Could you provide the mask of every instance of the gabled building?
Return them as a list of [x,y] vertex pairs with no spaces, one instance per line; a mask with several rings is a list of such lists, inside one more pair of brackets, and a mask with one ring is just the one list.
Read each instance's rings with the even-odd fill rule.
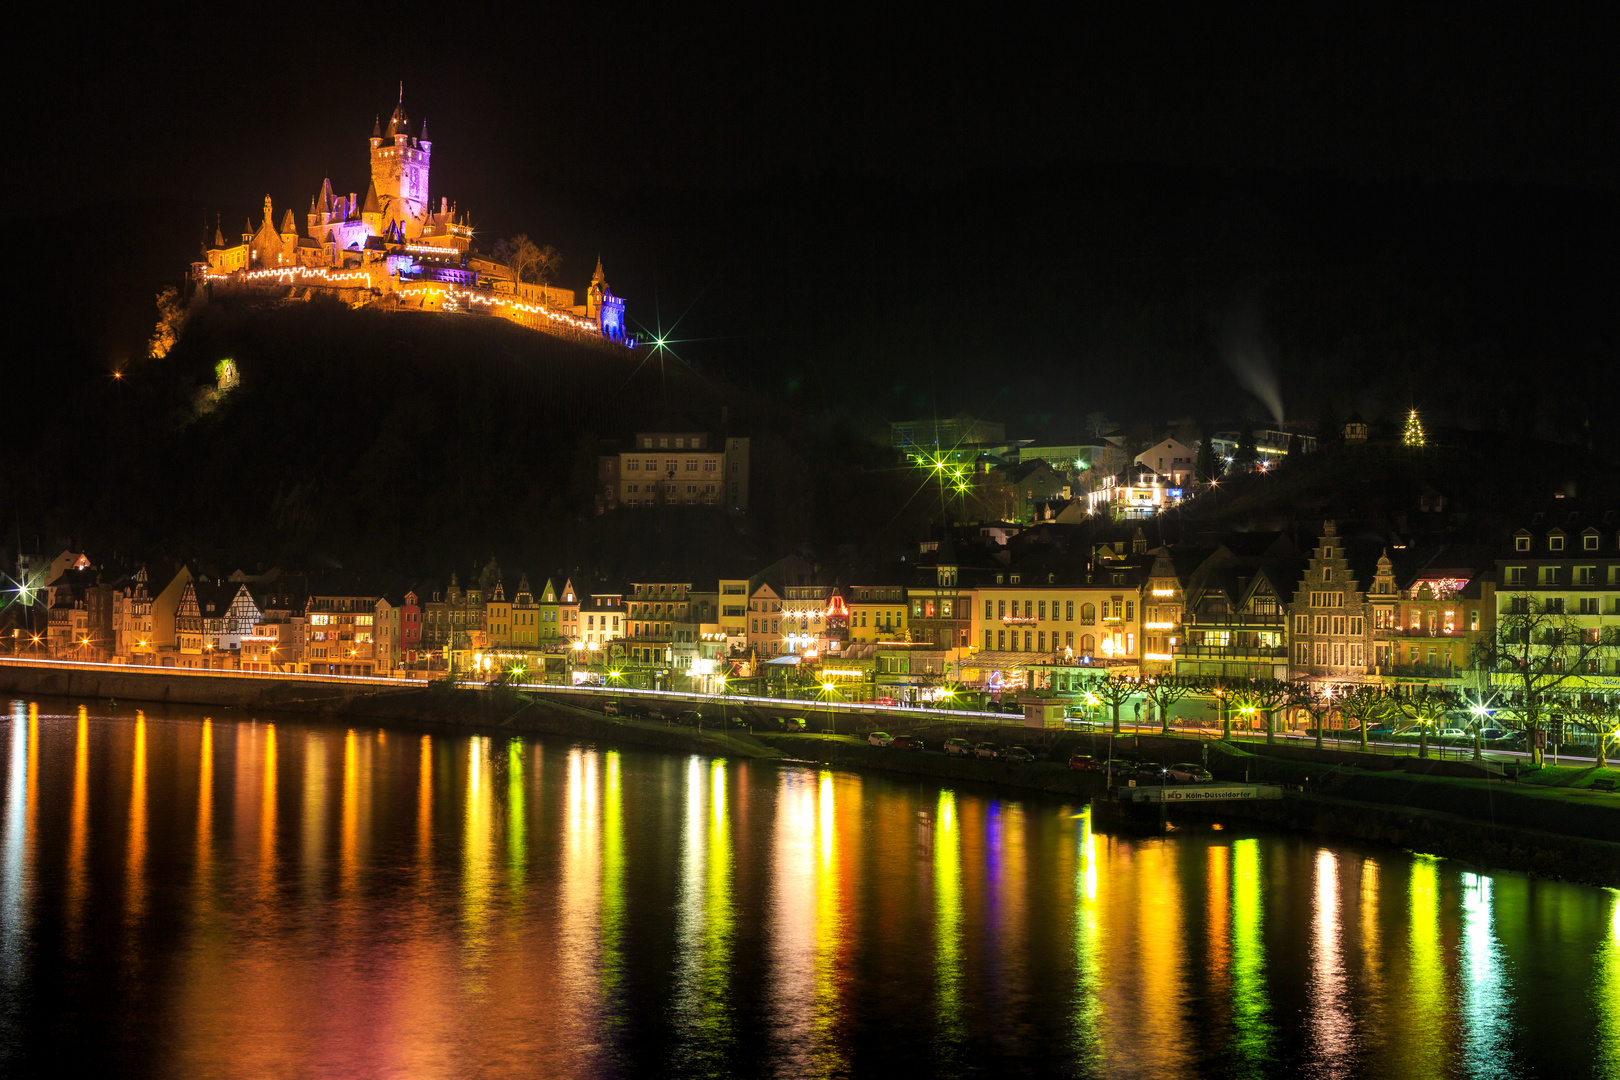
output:
[[1292,675],[1326,681],[1359,681],[1372,674],[1374,634],[1372,624],[1372,610],[1362,583],[1364,577],[1370,586],[1377,557],[1358,550],[1355,560],[1344,538],[1339,536],[1334,522],[1327,521],[1288,609],[1292,622]]

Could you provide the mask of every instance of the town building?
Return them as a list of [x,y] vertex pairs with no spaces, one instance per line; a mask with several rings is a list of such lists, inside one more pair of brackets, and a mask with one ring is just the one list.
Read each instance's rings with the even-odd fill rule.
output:
[[1167,438],[1135,457],[1134,464],[1147,466],[1158,475],[1166,478],[1169,486],[1177,488],[1188,488],[1193,480],[1197,450],[1173,438]]
[[849,586],[846,596],[849,614],[849,638],[852,643],[880,643],[908,641],[907,617],[909,608],[904,584],[889,584],[857,584]]
[[1608,692],[1620,690],[1620,514],[1613,510],[1593,510],[1557,505],[1533,515],[1529,523],[1511,535],[1511,548],[1496,559],[1495,615],[1498,621],[1516,611],[1537,610],[1551,615],[1581,638],[1582,644],[1602,646],[1596,650],[1585,649],[1584,670],[1565,684],[1564,689]]
[[1094,516],[1106,516],[1118,521],[1139,520],[1149,518],[1184,501],[1187,489],[1173,482],[1172,476],[1160,474],[1145,464],[1134,464],[1118,474],[1101,477],[1097,485],[1087,495],[1087,512]]
[[378,596],[311,594],[305,609],[308,639],[300,669],[310,674],[364,676],[373,674],[376,666],[376,613],[379,600]]
[[1360,582],[1367,579],[1369,586],[1376,573],[1376,556],[1362,550],[1354,558],[1345,538],[1339,536],[1334,521],[1324,522],[1322,533],[1288,609],[1292,622],[1291,639],[1293,650],[1292,675],[1324,681],[1359,681],[1371,674],[1374,638],[1372,610]]
[[597,470],[601,489],[595,502],[600,513],[620,507],[672,506],[677,505],[719,507],[735,513],[747,512],[749,500],[749,438],[738,436],[718,438],[707,431],[674,431],[636,432],[630,448],[601,456]]

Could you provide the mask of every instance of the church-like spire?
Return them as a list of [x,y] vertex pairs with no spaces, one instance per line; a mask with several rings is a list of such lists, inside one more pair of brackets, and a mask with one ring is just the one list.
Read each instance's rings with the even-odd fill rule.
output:
[[316,213],[327,214],[332,212],[335,199],[330,184],[329,177],[323,181],[323,185],[316,204]]
[[214,236],[214,245],[216,249],[224,249],[224,243],[220,220],[222,216],[216,212],[216,228]]
[[427,123],[424,115],[424,117],[421,123],[418,137],[419,141],[425,142],[429,140]]
[[382,138],[382,133],[380,123],[380,114],[374,118],[374,128],[372,138]]
[[403,106],[403,85],[401,81],[399,101],[393,114],[387,132],[387,137],[394,137],[398,135],[408,135],[408,117]]
[[595,271],[591,280],[592,285],[601,284],[605,289],[607,285],[600,255],[599,256]]

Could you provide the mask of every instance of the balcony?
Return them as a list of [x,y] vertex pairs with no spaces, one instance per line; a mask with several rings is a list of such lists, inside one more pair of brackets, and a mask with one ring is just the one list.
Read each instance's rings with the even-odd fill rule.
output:
[[1417,664],[1397,665],[1380,666],[1375,669],[1379,675],[1396,678],[1425,679],[1461,679],[1464,673],[1463,669],[1438,665]]
[[1261,629],[1282,628],[1285,624],[1286,617],[1282,614],[1269,615],[1253,614],[1200,615],[1195,612],[1188,612],[1184,617],[1185,625],[1213,628],[1230,628],[1234,629],[1249,628]]
[[1188,645],[1180,645],[1174,653],[1175,659],[1200,659],[1238,661],[1286,662],[1288,658],[1287,646],[1260,647],[1205,645]]

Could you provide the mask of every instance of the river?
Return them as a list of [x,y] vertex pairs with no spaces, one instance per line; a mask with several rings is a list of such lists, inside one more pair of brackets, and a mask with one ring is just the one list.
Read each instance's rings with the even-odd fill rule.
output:
[[201,710],[13,702],[0,725],[4,800],[0,855],[0,1062],[9,1076],[87,1068],[122,1076],[885,1076],[892,1075],[1620,1077],[1620,892],[1476,870],[1421,855],[1231,825],[1187,826],[1164,838],[1105,832],[1080,805],[904,778],[571,743],[564,739],[330,727],[291,718],[208,719]]

